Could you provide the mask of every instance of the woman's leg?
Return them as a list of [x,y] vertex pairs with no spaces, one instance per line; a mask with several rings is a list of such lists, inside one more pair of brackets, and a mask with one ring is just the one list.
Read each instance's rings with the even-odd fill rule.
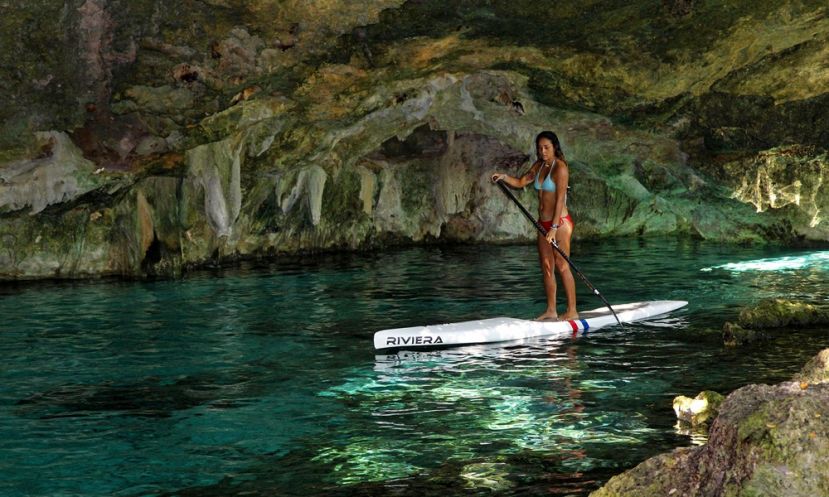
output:
[[[576,303],[575,281],[569,264],[556,250],[555,255],[555,267],[558,272],[565,290],[567,301],[567,310],[560,318],[565,320],[578,318]],[[573,225],[568,221],[564,221],[556,232],[556,240],[560,249],[569,257],[570,253],[570,245],[573,229]]]
[[553,249],[543,236],[538,235],[538,250],[544,288],[547,300],[547,306],[545,312],[537,317],[537,320],[553,319],[557,319],[556,304],[556,284],[553,272],[554,271],[555,259]]

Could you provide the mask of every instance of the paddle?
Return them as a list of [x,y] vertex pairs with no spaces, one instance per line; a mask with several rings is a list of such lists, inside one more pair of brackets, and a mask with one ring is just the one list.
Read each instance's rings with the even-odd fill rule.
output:
[[[613,309],[606,299],[601,294],[598,289],[593,286],[587,278],[576,266],[568,256],[561,249],[558,245],[555,240],[552,240],[551,245],[567,262],[580,278],[595,295],[599,297],[611,312],[618,323],[620,327],[624,328],[621,322]],[[527,210],[502,181],[499,179],[496,183],[501,189],[519,208],[522,212],[533,224],[542,235],[546,237],[547,231]]]

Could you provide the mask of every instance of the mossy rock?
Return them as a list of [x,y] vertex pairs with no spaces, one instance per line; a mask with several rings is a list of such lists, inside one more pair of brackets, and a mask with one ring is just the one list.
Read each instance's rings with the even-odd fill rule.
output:
[[803,368],[793,379],[804,384],[824,383],[829,382],[829,348],[821,351],[804,366]]
[[743,309],[739,316],[738,324],[744,328],[761,329],[791,327],[806,327],[829,323],[829,305],[825,305],[784,299],[770,299],[762,301],[753,307]]

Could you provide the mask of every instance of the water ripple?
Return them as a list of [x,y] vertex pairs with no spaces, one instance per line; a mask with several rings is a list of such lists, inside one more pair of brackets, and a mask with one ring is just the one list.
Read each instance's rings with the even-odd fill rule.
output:
[[[674,395],[693,395],[706,388],[725,392],[750,382],[775,382],[791,376],[816,350],[827,346],[827,330],[799,330],[763,346],[734,350],[722,347],[719,329],[741,306],[765,297],[828,299],[827,268],[821,263],[792,266],[810,255],[777,249],[722,247],[687,241],[647,240],[575,245],[573,254],[580,267],[612,302],[674,298],[690,300],[689,307],[667,317],[601,330],[573,339],[538,339],[398,355],[373,355],[371,334],[378,329],[506,315],[531,319],[545,305],[532,246],[428,248],[359,255],[328,255],[194,275],[175,282],[94,282],[7,287],[0,290],[0,344],[5,356],[0,375],[0,494],[11,497],[27,495],[224,495],[241,493],[284,495],[385,495],[444,495],[447,487],[509,495],[586,494],[615,472],[659,451],[702,442],[701,434],[677,431],[670,403]],[[585,309],[602,305],[581,285],[577,292]],[[784,260],[788,267],[766,271],[773,260]]]

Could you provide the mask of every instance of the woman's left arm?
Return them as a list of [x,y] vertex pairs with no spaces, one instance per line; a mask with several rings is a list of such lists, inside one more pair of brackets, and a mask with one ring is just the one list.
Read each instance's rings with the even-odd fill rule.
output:
[[569,181],[569,166],[564,160],[560,160],[560,162],[554,173],[554,181],[556,185],[556,200],[554,212],[554,221],[556,224],[562,216],[565,204]]
[[[553,173],[553,179],[556,185],[556,198],[553,219],[554,225],[558,225],[564,209],[569,180],[569,168],[567,164],[564,160],[559,159],[558,164]],[[555,237],[555,232],[558,230],[554,228],[548,232],[547,239],[550,243]]]

